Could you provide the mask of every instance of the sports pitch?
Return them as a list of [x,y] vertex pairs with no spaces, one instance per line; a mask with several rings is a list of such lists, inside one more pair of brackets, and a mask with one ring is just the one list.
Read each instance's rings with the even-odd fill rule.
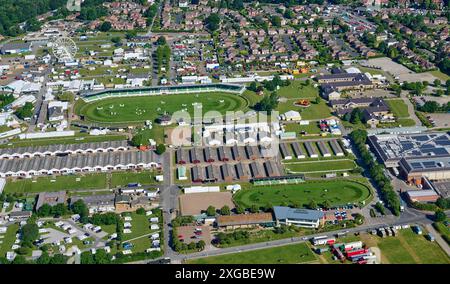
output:
[[328,181],[308,182],[299,184],[283,185],[263,186],[239,191],[234,197],[234,201],[243,207],[248,208],[254,205],[261,207],[265,206],[269,203],[274,206],[281,205],[298,205],[304,207],[313,199],[318,205],[327,200],[332,206],[343,205],[358,202],[365,200],[371,195],[370,190],[365,184],[350,180],[337,180],[332,182]]
[[160,115],[167,113],[172,114],[177,111],[184,111],[188,113],[193,117],[194,113],[194,108],[198,108],[198,104],[202,104],[201,116],[210,111],[217,111],[224,115],[228,111],[236,111],[240,110],[245,111],[248,109],[248,101],[240,95],[226,93],[214,92],[212,93],[162,95],[134,97],[110,98],[85,104],[78,109],[78,114],[85,116],[86,120],[93,122],[108,123],[142,122],[146,120],[154,120]]

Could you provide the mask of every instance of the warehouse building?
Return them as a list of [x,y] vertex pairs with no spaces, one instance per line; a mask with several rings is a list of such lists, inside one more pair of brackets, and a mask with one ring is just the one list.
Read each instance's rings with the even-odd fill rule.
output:
[[423,177],[426,177],[431,180],[444,180],[450,178],[450,156],[445,157],[436,157],[430,158],[426,157],[422,158],[410,158],[408,159],[402,158],[399,163],[400,167],[400,171],[404,176],[407,181],[411,182],[415,182],[420,184]]
[[239,161],[243,159],[244,158],[242,154],[237,145],[233,145],[231,148],[232,154],[234,160]]
[[301,159],[305,158],[305,154],[303,150],[301,148],[299,143],[298,142],[294,142],[291,144],[294,152],[294,155],[298,158],[296,159]]
[[411,202],[436,202],[439,197],[439,195],[433,190],[410,190],[406,192],[406,194],[408,198]]
[[317,152],[314,148],[311,142],[307,141],[304,144],[304,145],[309,156],[309,157],[314,158],[318,158],[318,156]]
[[50,156],[26,158],[12,159],[3,160],[0,164],[0,177],[26,177],[44,175],[68,174],[86,172],[106,172],[120,170],[161,168],[160,157],[153,152],[149,151],[143,151],[131,150],[133,151],[106,152],[78,155]]
[[199,163],[201,162],[199,152],[198,154],[198,149],[196,148],[191,148],[190,151],[190,155],[191,163],[195,163],[193,164]]
[[331,157],[331,153],[330,152],[323,141],[317,141],[317,143],[319,150],[321,153],[323,157]]
[[258,158],[257,151],[254,147],[247,145],[245,147],[245,151],[248,159],[249,159],[253,160]]
[[342,149],[337,140],[330,140],[329,143],[334,154],[339,157],[342,156],[344,156],[344,153]]
[[300,227],[313,228],[317,228],[324,223],[324,212],[316,210],[300,209],[278,206],[274,206],[273,210],[277,225],[283,224],[288,226],[292,225]]
[[89,214],[97,213],[110,212],[114,212],[115,210],[115,194],[107,194],[105,195],[99,195],[81,196],[77,196],[71,197],[70,202],[72,204],[79,200],[81,200],[85,203],[89,210]]
[[126,140],[120,141],[114,141],[91,143],[71,144],[63,145],[65,144],[60,144],[41,146],[32,146],[26,147],[8,148],[0,149],[0,159],[30,158],[35,157],[55,156],[99,153],[123,151],[129,150],[128,144]]
[[279,176],[277,168],[274,162],[272,161],[267,161],[265,162],[264,163],[264,168],[265,166],[266,173],[268,177],[272,177]]
[[263,169],[261,169],[260,164],[256,162],[253,162],[249,164],[249,166],[252,178],[260,178],[265,177],[264,172],[263,174]]
[[280,143],[279,145],[281,154],[283,158],[284,159],[288,160],[292,159],[292,156],[289,150],[288,149],[287,145],[284,143]]
[[224,164],[220,166],[222,177],[225,182],[232,182],[234,178],[232,173],[232,169],[230,165],[228,164]]
[[222,146],[217,149],[218,153],[218,159],[223,162],[229,161],[230,158],[228,153],[228,149],[225,147]]
[[214,168],[213,165],[208,165],[205,169],[206,173],[204,181],[207,182],[217,182],[217,175],[215,170],[215,166]]
[[241,163],[239,163],[235,165],[236,173],[238,179],[241,180],[247,180],[249,179],[249,175],[248,171],[247,166]]
[[191,168],[191,178],[192,182],[203,182],[204,180],[203,172],[202,171],[201,167],[197,166],[195,166]]
[[179,164],[186,164],[187,161],[185,156],[184,153],[183,149],[181,147],[176,150],[176,163]]

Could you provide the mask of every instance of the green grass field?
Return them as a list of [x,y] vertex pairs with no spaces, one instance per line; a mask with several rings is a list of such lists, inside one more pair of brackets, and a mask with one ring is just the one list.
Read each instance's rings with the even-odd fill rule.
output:
[[401,99],[394,99],[392,100],[386,100],[386,102],[394,115],[398,118],[405,118],[410,116],[408,112],[408,108],[405,102]]
[[323,172],[334,171],[342,171],[354,169],[357,165],[351,160],[344,160],[330,160],[319,162],[307,162],[285,163],[284,165],[286,169],[292,171],[290,172],[299,173]]
[[437,222],[433,224],[434,228],[440,233],[444,240],[446,240],[450,245],[450,228],[447,226],[442,222]]
[[246,252],[236,253],[204,258],[194,259],[187,262],[190,264],[293,264],[313,262],[318,261],[315,255],[305,243],[300,244],[290,245],[257,250]]
[[321,131],[319,126],[318,123],[314,122],[310,122],[310,124],[308,125],[301,125],[297,123],[290,123],[285,125],[285,130],[289,132],[295,132],[298,134],[303,131],[304,131],[308,134],[320,134]]
[[327,200],[333,205],[343,205],[349,203],[359,202],[366,199],[370,196],[370,189],[366,186],[358,182],[350,180],[338,180],[334,181],[321,181],[307,182],[299,184],[285,185],[253,187],[250,189],[245,189],[240,191],[233,196],[236,203],[246,208],[256,205],[262,207],[270,203],[274,206],[286,204],[297,204],[301,206],[306,206],[312,200],[319,204]]
[[[8,180],[4,190],[7,193],[34,193],[65,190],[90,189],[102,189],[106,188],[106,174],[87,174],[83,176],[79,175],[73,175],[50,177],[40,177],[35,180],[29,179],[24,179],[12,181]],[[55,183],[51,181],[55,179]]]
[[295,81],[291,81],[291,83],[289,86],[283,87],[277,92],[280,97],[290,98],[293,99],[306,98],[311,100],[315,99],[318,95],[318,89],[316,88],[311,84],[307,86],[303,85],[305,83],[302,81],[297,81],[299,80]]
[[16,237],[15,236],[19,228],[19,224],[13,224],[9,226],[8,225],[7,231],[4,235],[3,233],[4,238],[0,239],[4,243],[0,244],[0,257],[6,257],[6,252],[11,251],[11,247],[16,239]]
[[123,241],[125,241],[145,235],[154,232],[149,228],[150,224],[148,220],[151,217],[149,216],[136,214],[134,211],[131,215],[132,219],[131,224],[132,225],[131,229],[132,233],[123,235]]
[[332,116],[330,110],[325,101],[322,100],[319,104],[311,103],[310,107],[303,107],[295,106],[294,104],[296,100],[289,100],[279,104],[276,110],[282,114],[288,111],[292,110],[299,111],[303,120],[315,120],[328,118]]
[[132,173],[128,172],[122,172],[112,173],[111,176],[111,187],[124,186],[125,186],[129,183],[133,183],[136,182],[145,185],[158,183],[155,180],[155,172],[149,171],[145,171],[143,172]]
[[15,140],[11,140],[9,143],[0,145],[0,148],[14,148],[19,147],[38,146],[58,144],[74,144],[95,142],[114,141],[121,140],[125,140],[127,136],[121,135],[109,135],[93,136],[81,135],[77,135],[72,137],[53,138],[37,139],[31,139],[21,140],[17,139]]
[[450,76],[438,70],[433,70],[435,71],[430,71],[430,73],[442,81],[444,81],[444,82],[448,80],[450,80]]
[[88,121],[97,122],[123,123],[126,122],[141,122],[147,120],[153,120],[165,112],[172,113],[186,109],[191,116],[195,115],[193,103],[202,103],[203,109],[201,115],[205,115],[209,111],[217,111],[224,115],[226,111],[234,111],[241,110],[245,111],[248,107],[248,101],[241,96],[233,94],[223,93],[209,93],[205,94],[185,94],[120,98],[111,98],[85,104],[78,109],[78,113],[85,116]]
[[381,253],[389,263],[398,264],[450,264],[450,259],[446,254],[439,246],[436,242],[431,242],[426,239],[424,235],[417,235],[410,229],[399,230],[400,233],[398,237],[387,237],[383,239],[373,236],[367,236],[369,237],[377,242],[377,246],[381,249]]

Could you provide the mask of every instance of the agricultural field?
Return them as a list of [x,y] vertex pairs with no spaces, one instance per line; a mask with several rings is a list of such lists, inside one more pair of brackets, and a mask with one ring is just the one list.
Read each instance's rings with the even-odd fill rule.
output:
[[341,171],[346,171],[354,169],[357,166],[353,160],[341,159],[338,160],[330,160],[311,162],[302,162],[284,163],[285,169],[290,172],[295,173],[310,173],[318,172]]
[[311,263],[317,262],[317,258],[308,246],[308,245],[304,243],[283,246],[238,253],[228,254],[204,258],[194,259],[187,262],[190,264],[288,264]]
[[339,205],[344,205],[348,203],[356,203],[368,199],[371,195],[370,189],[364,184],[351,180],[346,180],[342,179],[333,181],[314,181],[297,184],[285,185],[261,186],[256,186],[246,189],[240,191],[234,195],[234,202],[248,209],[253,205],[263,207],[270,203],[272,206],[283,205],[296,205],[304,207],[313,199],[318,205],[327,200],[332,206]]
[[106,174],[99,174],[73,175],[50,177],[39,177],[34,180],[33,179],[9,180],[4,189],[6,193],[36,193],[53,191],[68,190],[100,189],[104,189],[107,185],[106,180]]
[[245,111],[248,107],[248,101],[241,96],[233,94],[223,93],[209,93],[205,94],[185,94],[137,97],[117,98],[106,99],[86,104],[78,108],[79,114],[84,115],[88,121],[108,123],[122,123],[129,122],[131,123],[142,122],[146,120],[154,120],[160,115],[166,112],[172,114],[177,111],[186,110],[190,115],[194,115],[194,103],[201,103],[203,107],[202,115],[209,111],[217,111],[224,115],[226,111],[234,111],[241,110]]
[[376,246],[380,248],[382,256],[382,263],[403,264],[450,264],[450,259],[437,243],[428,241],[425,236],[427,234],[424,230],[424,235],[418,235],[410,229],[399,230],[399,235],[395,237],[391,237],[381,238],[377,236],[362,234],[362,241],[371,246]]

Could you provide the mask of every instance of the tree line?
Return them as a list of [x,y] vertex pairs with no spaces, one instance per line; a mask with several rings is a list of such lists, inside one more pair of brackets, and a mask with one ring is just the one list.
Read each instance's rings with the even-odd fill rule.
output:
[[384,166],[378,163],[372,156],[366,146],[367,135],[367,131],[359,129],[351,132],[350,136],[352,140],[355,144],[357,149],[361,156],[364,167],[368,170],[369,174],[381,191],[383,199],[385,200],[387,207],[391,210],[394,215],[398,216],[400,213],[400,200],[398,196],[395,192],[391,184],[389,179],[385,176],[384,171]]

